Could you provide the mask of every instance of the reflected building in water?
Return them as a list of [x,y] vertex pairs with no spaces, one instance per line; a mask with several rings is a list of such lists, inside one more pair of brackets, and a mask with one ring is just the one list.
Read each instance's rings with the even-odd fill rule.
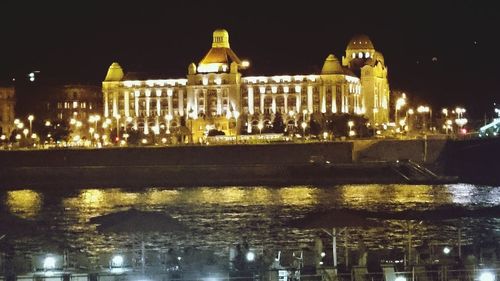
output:
[[131,72],[125,73],[120,65],[116,62],[111,65],[102,84],[104,111],[105,118],[114,119],[122,127],[132,127],[145,133],[161,134],[168,133],[182,125],[189,126],[194,137],[200,137],[209,129],[223,130],[226,134],[247,133],[259,133],[263,127],[271,125],[276,117],[280,115],[285,125],[293,127],[320,114],[342,114],[365,115],[371,124],[382,124],[388,122],[389,86],[384,58],[366,35],[354,36],[348,44],[342,60],[331,54],[327,56],[320,73],[300,75],[254,76],[243,76],[244,70],[251,66],[248,61],[240,59],[230,46],[228,31],[221,29],[214,31],[212,47],[198,64],[192,63],[188,66],[188,73],[186,78],[171,79],[146,76]]

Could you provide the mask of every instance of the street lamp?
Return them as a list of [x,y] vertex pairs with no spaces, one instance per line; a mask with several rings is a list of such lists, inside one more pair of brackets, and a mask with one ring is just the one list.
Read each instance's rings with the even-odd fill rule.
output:
[[395,122],[396,126],[398,123],[398,112],[401,108],[402,107],[406,104],[406,100],[405,95],[396,100],[395,109]]
[[117,114],[115,115],[116,121],[116,129],[117,135],[115,140],[117,141],[115,142],[118,142],[120,138],[119,135],[119,121],[121,117],[121,116]]
[[31,135],[32,133],[32,122],[34,119],[34,115],[29,115],[28,118],[30,127],[29,132]]
[[411,124],[410,120],[411,121],[410,117],[414,114],[414,110],[411,108],[406,111],[406,117],[405,117],[407,121],[407,129],[408,133],[411,129]]
[[235,127],[236,125],[235,130],[235,138],[237,144],[238,141],[238,132],[239,134],[238,123],[239,119],[238,119],[240,115],[239,111],[235,111],[234,110],[233,115],[235,119],[235,124],[236,122]]
[[167,114],[165,117],[165,118],[167,122],[167,126],[166,133],[169,134],[170,134],[170,122],[173,118],[174,117],[170,114]]
[[261,135],[262,133],[263,125],[262,121],[258,123],[259,134]]
[[355,133],[352,129],[353,125],[354,127],[354,123],[351,119],[350,121],[347,122],[349,123],[347,123],[349,127],[349,136],[354,136],[355,134]]
[[305,133],[306,128],[307,126],[307,124],[304,120],[301,124],[301,126],[303,130],[303,136],[305,141],[305,135],[306,137]]
[[[428,113],[430,112],[430,108],[427,106],[420,106],[417,108],[417,112],[420,113]],[[425,120],[426,120],[425,118],[425,114],[423,114],[423,127],[425,131],[427,128]]]

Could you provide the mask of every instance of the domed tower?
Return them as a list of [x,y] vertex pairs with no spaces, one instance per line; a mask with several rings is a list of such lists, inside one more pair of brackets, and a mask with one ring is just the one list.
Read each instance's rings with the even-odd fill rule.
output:
[[106,81],[108,82],[113,81],[121,81],[124,75],[123,69],[121,67],[117,62],[113,62],[111,66],[109,68],[106,75],[105,80]]
[[385,66],[384,59],[381,53],[376,51],[372,42],[367,35],[355,35],[349,42],[346,49],[346,54],[341,63],[347,67],[359,77],[361,81],[362,93],[365,100],[366,110],[365,114],[368,118],[370,123],[374,125],[380,125],[389,122],[389,85],[387,77],[387,67]]
[[110,113],[118,114],[118,99],[120,84],[124,76],[123,70],[117,62],[113,62],[109,68],[106,75],[105,79],[102,83],[103,102],[104,108],[104,117],[108,117],[113,115]]
[[361,34],[362,35],[357,35],[352,38],[349,42],[346,49],[346,54],[342,61],[342,65],[349,67],[352,71],[358,72],[360,68],[364,65],[366,61],[374,56],[375,50],[374,46],[372,42],[368,36]]
[[238,57],[232,50],[230,47],[229,38],[228,32],[224,29],[218,29],[213,32],[213,38],[212,47],[200,62],[199,62],[197,70],[200,74],[201,73],[225,72],[229,71],[231,63],[234,62],[241,66],[242,62]]
[[329,54],[329,55],[326,59],[322,68],[321,74],[323,75],[336,74],[343,74],[343,69],[339,61],[333,54]]

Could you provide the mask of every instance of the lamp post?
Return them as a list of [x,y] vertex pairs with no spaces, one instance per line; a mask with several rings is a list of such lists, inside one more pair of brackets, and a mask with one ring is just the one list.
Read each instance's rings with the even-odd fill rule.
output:
[[420,106],[417,108],[417,112],[420,113],[422,113],[423,119],[423,128],[425,132],[427,129],[426,120],[425,116],[426,118],[425,114],[431,112],[429,106]]
[[174,117],[170,114],[167,114],[165,117],[165,118],[167,122],[166,134],[170,134],[170,122],[173,118]]
[[399,98],[396,100],[395,109],[395,121],[396,127],[399,123],[398,122],[398,112],[401,108],[402,107],[406,104],[406,99],[404,94],[403,96]]
[[34,119],[34,115],[29,115],[28,118],[30,127],[29,130],[30,136],[32,133],[32,122]]
[[407,121],[407,129],[408,127],[407,131],[410,132],[411,130],[411,117],[414,113],[414,110],[411,108],[406,111],[406,117],[405,117]]
[[240,115],[239,111],[235,111],[234,110],[233,115],[235,119],[235,140],[237,144],[238,142],[238,132],[239,134],[238,123],[239,119],[238,119]]
[[120,140],[119,133],[119,121],[121,117],[121,116],[117,114],[115,115],[116,121],[116,132],[117,134],[115,139],[118,144],[119,138]]
[[353,130],[352,129],[353,125],[354,127],[354,122],[351,120],[347,122],[349,129],[348,135],[350,136],[354,136],[355,134]]
[[263,125],[262,121],[258,123],[259,134],[261,135],[262,133]]
[[307,125],[307,124],[304,120],[301,124],[301,126],[303,130],[303,136],[305,142],[306,133],[305,132]]

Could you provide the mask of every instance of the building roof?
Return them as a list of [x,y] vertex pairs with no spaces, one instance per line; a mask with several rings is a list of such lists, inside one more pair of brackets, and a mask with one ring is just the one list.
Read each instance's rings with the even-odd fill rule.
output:
[[352,37],[347,46],[347,50],[360,50],[371,49],[375,49],[373,44],[369,37],[368,36],[363,34],[359,34]]
[[205,56],[200,62],[200,64],[220,63],[229,64],[234,61],[240,65],[241,61],[233,51],[229,48],[211,48],[207,54]]
[[234,53],[230,47],[229,40],[229,35],[227,31],[223,29],[218,29],[213,32],[213,38],[212,47],[199,63],[198,66],[198,72],[216,72],[220,71],[221,66],[225,65],[225,68],[222,68],[223,70],[228,69],[232,62],[234,62],[240,66],[242,62],[235,53]]
[[329,55],[326,59],[322,68],[321,74],[342,74],[345,72],[344,71],[339,61],[333,54],[329,54]]
[[121,81],[124,75],[123,70],[120,65],[116,62],[113,62],[111,66],[109,68],[106,76],[105,79],[106,82],[115,81]]

